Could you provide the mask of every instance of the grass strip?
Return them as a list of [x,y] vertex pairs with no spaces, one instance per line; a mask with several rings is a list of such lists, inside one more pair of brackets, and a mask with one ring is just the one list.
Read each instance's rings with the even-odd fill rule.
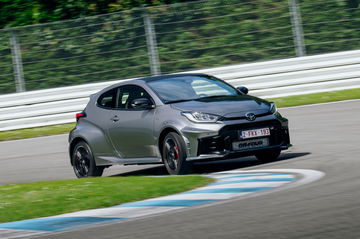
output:
[[[304,105],[329,102],[340,101],[354,99],[360,99],[360,88],[356,89],[337,91],[301,95],[285,97],[268,99],[268,100],[276,103],[278,107],[286,107]],[[66,124],[40,127],[25,129],[6,131],[0,132],[0,141],[6,141],[20,139],[31,138],[43,136],[62,134],[68,133],[74,127],[74,123]]]
[[107,207],[133,201],[137,201],[149,198],[157,197],[181,192],[205,185],[213,181],[213,179],[199,176],[179,176],[159,177],[131,176],[129,177],[115,177],[93,178],[76,179],[17,184],[4,185],[0,186],[0,222],[7,222],[55,215],[82,210]]
[[348,100],[355,99],[360,99],[360,88],[356,89],[354,89],[338,91],[327,92],[310,94],[302,95],[291,96],[278,98],[267,99],[267,100],[272,101],[276,103],[278,107],[289,107],[293,106],[306,105],[320,103],[324,103],[331,102]]
[[63,124],[48,126],[39,127],[23,129],[4,131],[0,132],[0,141],[5,141],[22,139],[54,135],[70,133],[68,132],[75,127],[75,123],[70,123],[68,124]]

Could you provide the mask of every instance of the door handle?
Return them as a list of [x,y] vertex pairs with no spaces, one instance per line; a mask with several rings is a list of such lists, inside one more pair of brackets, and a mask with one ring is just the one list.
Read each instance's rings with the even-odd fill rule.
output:
[[114,122],[115,122],[119,121],[119,117],[116,115],[112,118],[110,119]]

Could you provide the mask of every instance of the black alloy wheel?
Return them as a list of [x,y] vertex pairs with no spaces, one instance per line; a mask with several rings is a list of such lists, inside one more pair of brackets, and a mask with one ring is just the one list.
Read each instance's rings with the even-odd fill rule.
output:
[[72,153],[72,162],[73,168],[75,173],[78,178],[89,177],[94,177],[101,176],[103,172],[104,168],[103,166],[96,166],[91,150],[87,143],[86,143],[82,141],[76,144]]
[[186,149],[184,141],[180,135],[176,133],[172,132],[171,132],[166,135],[166,136],[163,142],[163,148],[162,153],[163,161],[167,170],[169,174],[174,175],[185,174],[189,171],[190,167],[190,163],[186,161],[187,156],[186,151]]

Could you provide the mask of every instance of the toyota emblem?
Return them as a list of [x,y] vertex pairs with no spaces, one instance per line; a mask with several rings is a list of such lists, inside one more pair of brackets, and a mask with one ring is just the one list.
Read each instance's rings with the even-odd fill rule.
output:
[[257,118],[256,117],[254,113],[246,113],[245,116],[248,121],[253,121]]

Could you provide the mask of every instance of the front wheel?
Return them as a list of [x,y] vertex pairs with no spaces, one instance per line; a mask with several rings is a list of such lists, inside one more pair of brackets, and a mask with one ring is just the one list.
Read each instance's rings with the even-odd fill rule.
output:
[[189,170],[191,166],[191,164],[190,163],[186,161],[187,156],[185,143],[181,136],[178,134],[173,132],[169,132],[164,139],[163,144],[162,157],[166,168],[169,174],[173,175],[186,174]]
[[89,146],[86,142],[82,141],[76,144],[72,153],[72,162],[73,168],[75,173],[78,178],[89,177],[94,177],[101,176],[103,172],[104,168],[103,166],[96,166],[96,164],[91,150]]
[[281,150],[280,148],[277,148],[273,149],[269,149],[261,151],[255,154],[256,158],[260,161],[265,162],[269,162],[274,161],[279,157]]

